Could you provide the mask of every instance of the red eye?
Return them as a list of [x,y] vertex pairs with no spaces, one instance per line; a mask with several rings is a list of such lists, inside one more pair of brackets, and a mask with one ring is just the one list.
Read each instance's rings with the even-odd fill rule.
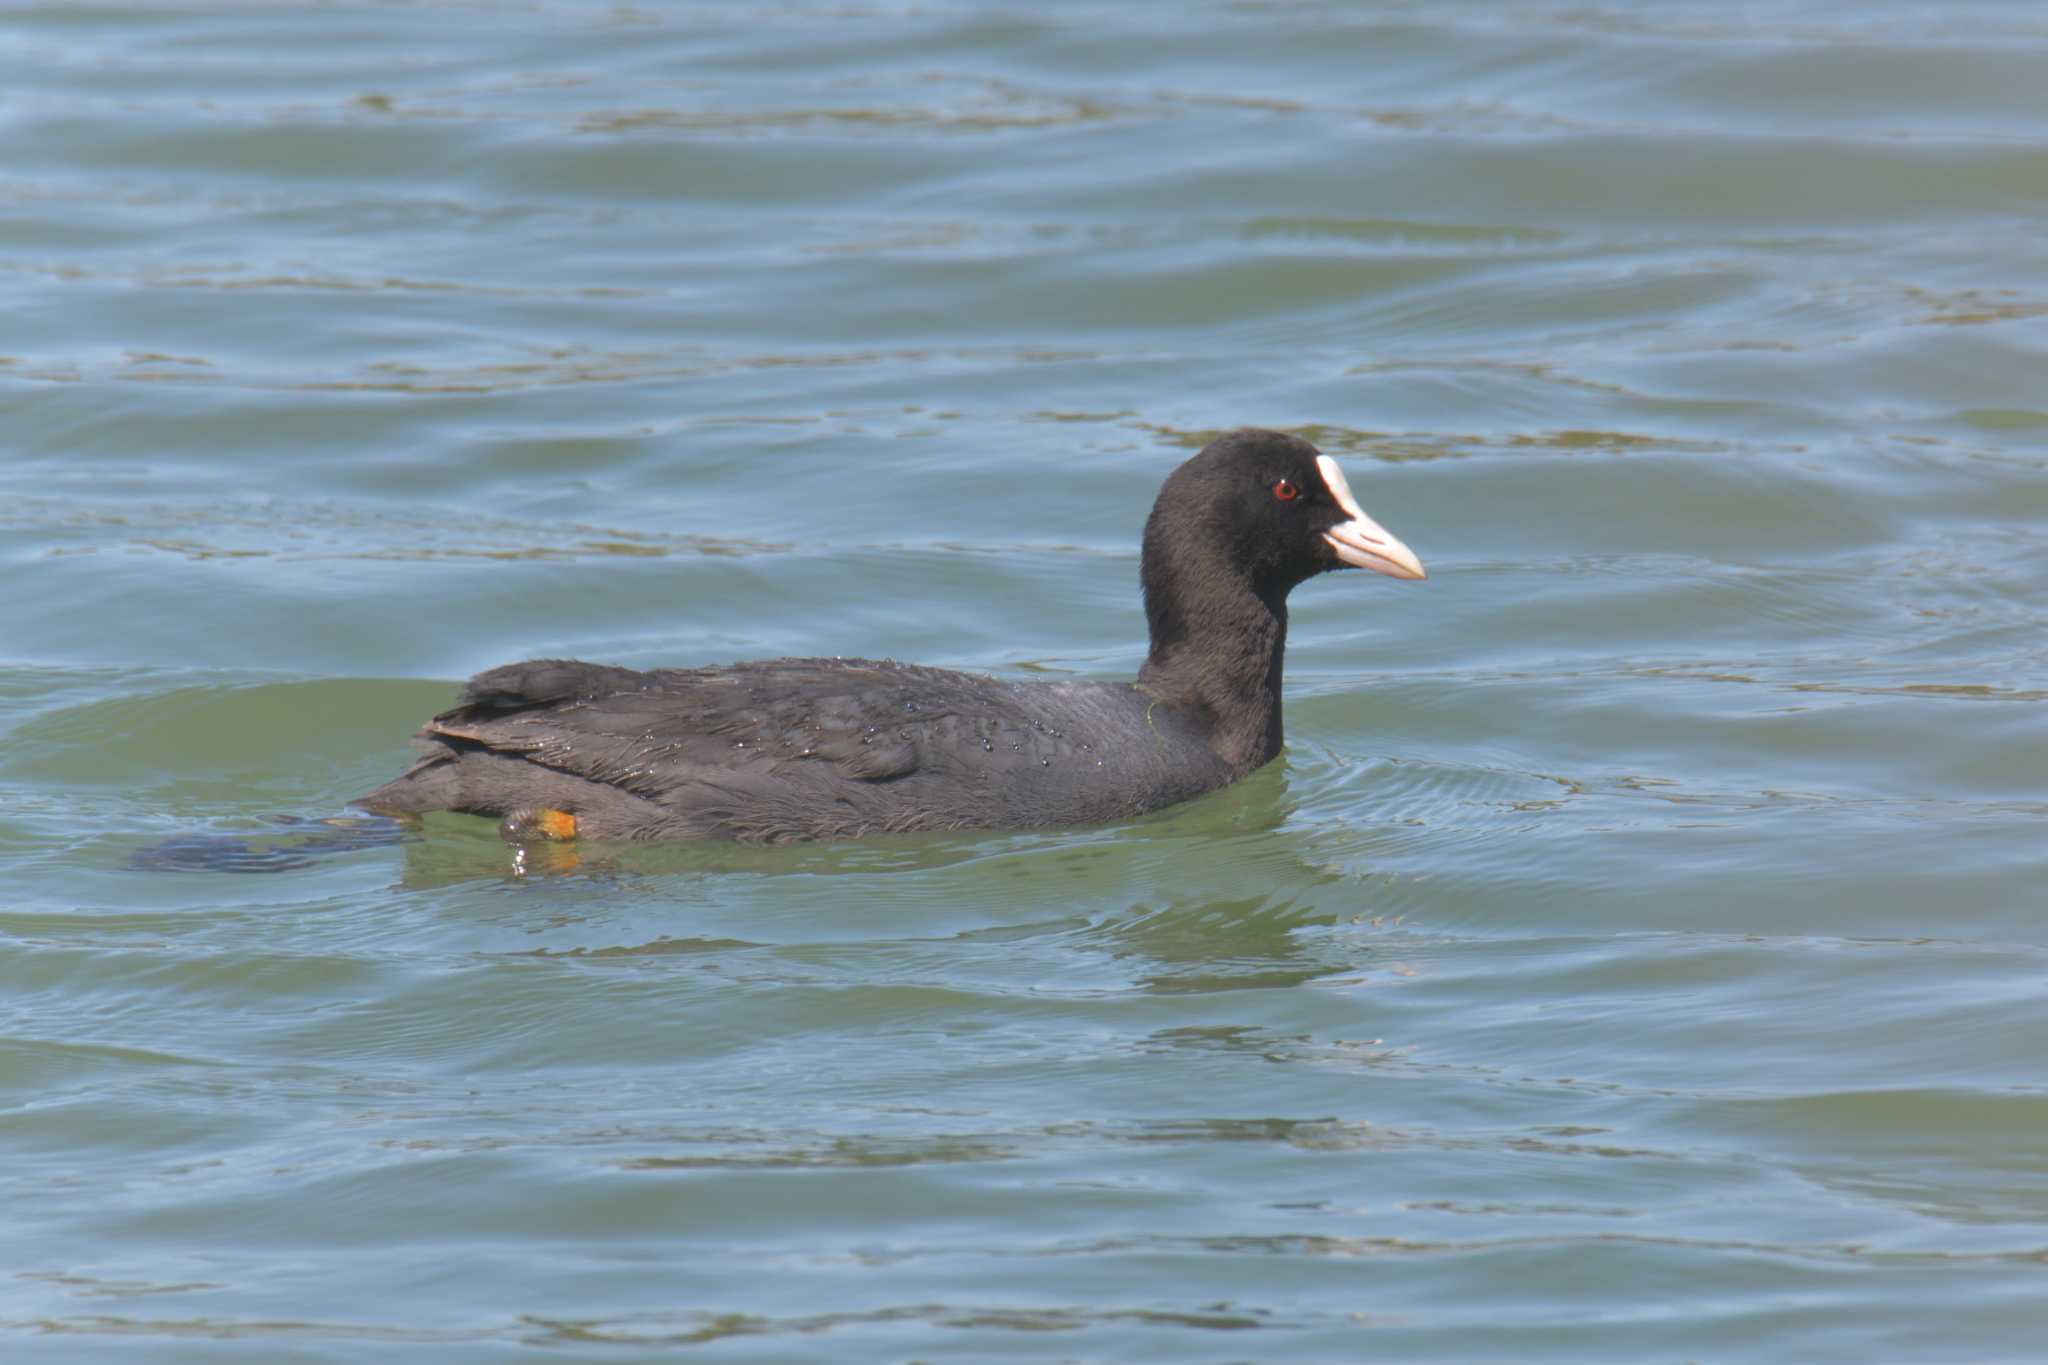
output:
[[1279,500],[1285,502],[1294,500],[1300,495],[1300,490],[1291,480],[1281,479],[1272,486],[1273,495]]

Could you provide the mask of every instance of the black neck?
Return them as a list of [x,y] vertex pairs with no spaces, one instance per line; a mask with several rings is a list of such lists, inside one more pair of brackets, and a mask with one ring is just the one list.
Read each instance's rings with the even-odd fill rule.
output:
[[1284,591],[1261,595],[1240,577],[1198,571],[1174,576],[1175,593],[1166,593],[1149,554],[1144,573],[1145,598],[1151,637],[1150,653],[1138,676],[1138,685],[1153,696],[1190,712],[1207,733],[1210,748],[1240,777],[1278,756],[1284,741],[1281,698],[1287,619]]

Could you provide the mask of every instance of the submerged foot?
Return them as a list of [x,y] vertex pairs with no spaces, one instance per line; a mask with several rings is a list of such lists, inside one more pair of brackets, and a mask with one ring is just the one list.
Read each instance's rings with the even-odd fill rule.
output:
[[567,811],[544,807],[522,807],[507,815],[499,825],[500,836],[509,843],[524,844],[539,842],[571,842],[578,837],[577,817]]
[[516,876],[561,874],[576,871],[582,859],[574,846],[578,834],[578,822],[574,815],[564,810],[546,807],[521,807],[505,817],[499,824],[499,836],[514,847],[513,870]]
[[394,846],[416,838],[417,822],[384,816],[357,816],[314,818],[280,815],[267,818],[289,832],[280,836],[189,833],[178,835],[135,851],[127,861],[130,869],[150,871],[204,871],[246,873],[273,873],[307,866],[317,857],[367,848]]

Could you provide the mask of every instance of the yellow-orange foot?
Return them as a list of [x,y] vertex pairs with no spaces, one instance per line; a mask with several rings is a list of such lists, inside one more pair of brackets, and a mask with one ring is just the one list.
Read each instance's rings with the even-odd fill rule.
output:
[[540,807],[524,807],[514,811],[502,820],[499,827],[501,837],[511,843],[524,844],[542,841],[559,843],[575,841],[578,833],[577,819],[573,814],[559,809]]

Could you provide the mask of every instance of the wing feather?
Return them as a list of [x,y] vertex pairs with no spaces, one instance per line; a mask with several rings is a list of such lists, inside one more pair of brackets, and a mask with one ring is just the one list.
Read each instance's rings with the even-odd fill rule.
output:
[[478,746],[654,799],[686,784],[718,785],[770,773],[794,777],[808,770],[865,783],[897,782],[927,765],[930,737],[957,728],[955,709],[930,702],[932,694],[967,686],[977,704],[997,707],[1003,690],[993,680],[939,670],[863,660],[790,659],[706,669],[642,671],[541,659],[497,668],[470,680],[456,706],[430,720],[421,736]]

